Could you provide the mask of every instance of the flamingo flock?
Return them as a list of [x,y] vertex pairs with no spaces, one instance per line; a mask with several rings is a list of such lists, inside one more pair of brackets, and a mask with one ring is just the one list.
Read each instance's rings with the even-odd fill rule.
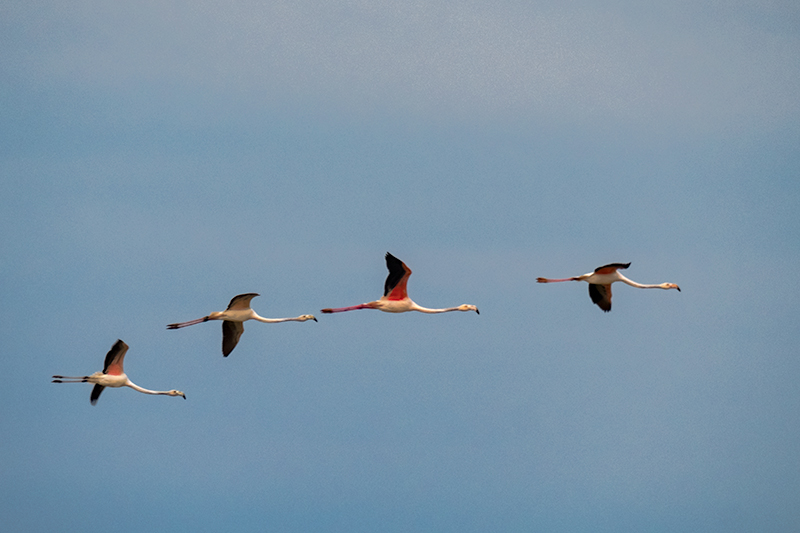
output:
[[[383,296],[377,300],[352,306],[322,309],[321,313],[328,314],[364,309],[375,309],[390,313],[401,313],[411,311],[434,314],[456,311],[480,313],[476,305],[462,304],[454,307],[438,308],[429,308],[418,305],[407,295],[407,284],[412,271],[404,262],[387,252],[385,258],[389,273],[385,281]],[[314,315],[308,314],[287,318],[263,318],[250,307],[251,300],[260,295],[256,293],[245,293],[233,297],[225,311],[213,312],[201,318],[167,325],[167,329],[178,329],[214,320],[222,321],[222,354],[226,358],[237,345],[244,330],[243,323],[248,320],[270,323],[318,321]],[[52,376],[52,383],[89,383],[94,385],[90,397],[90,404],[95,405],[105,387],[117,388],[128,387],[144,394],[187,397],[180,390],[156,391],[143,388],[130,381],[123,369],[123,361],[129,347],[123,340],[117,340],[106,356],[103,371],[84,376],[73,377],[58,375]],[[592,272],[578,276],[559,279],[537,277],[537,283],[550,283],[572,281],[587,281],[591,300],[605,312],[611,311],[611,284],[621,282],[637,288],[681,289],[675,283],[641,284],[628,279],[618,271],[629,268],[630,263],[612,263],[597,268]]]

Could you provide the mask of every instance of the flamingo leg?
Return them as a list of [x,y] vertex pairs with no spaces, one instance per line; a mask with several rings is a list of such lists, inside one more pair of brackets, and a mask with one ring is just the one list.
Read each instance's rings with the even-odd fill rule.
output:
[[330,308],[322,309],[321,312],[326,313],[335,313],[348,311],[362,309],[370,309],[375,308],[369,304],[360,304],[358,305],[339,308]]
[[167,325],[167,329],[176,329],[205,322],[209,320],[208,316],[202,318],[186,322],[180,323],[176,323]]

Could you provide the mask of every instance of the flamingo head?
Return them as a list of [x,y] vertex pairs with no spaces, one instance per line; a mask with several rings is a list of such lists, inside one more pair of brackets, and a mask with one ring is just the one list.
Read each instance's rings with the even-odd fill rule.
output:
[[478,314],[480,314],[478,309],[475,305],[467,304],[463,304],[456,308],[460,311],[474,311]]
[[307,314],[305,315],[301,315],[298,319],[299,321],[304,322],[310,320],[314,320],[312,321],[318,322],[314,315]]
[[186,398],[185,394],[181,391],[175,390],[171,390],[167,392],[167,395],[172,396],[180,396],[186,399]]
[[671,283],[664,283],[659,286],[663,289],[675,289],[679,291],[680,293],[680,288],[677,284]]

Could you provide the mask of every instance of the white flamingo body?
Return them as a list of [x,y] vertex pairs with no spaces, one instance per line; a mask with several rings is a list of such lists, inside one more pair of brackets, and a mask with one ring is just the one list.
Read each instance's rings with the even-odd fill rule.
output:
[[267,323],[276,323],[293,321],[302,322],[310,320],[317,321],[315,317],[309,314],[287,318],[267,318],[259,316],[250,306],[250,301],[260,294],[254,293],[247,293],[233,297],[226,310],[219,312],[213,312],[203,318],[181,323],[168,324],[167,329],[177,329],[213,320],[223,320],[222,328],[223,334],[222,351],[225,358],[232,352],[244,330],[243,321],[252,320]]
[[603,311],[607,312],[611,310],[611,285],[616,282],[621,282],[637,288],[648,289],[658,288],[659,289],[675,289],[680,292],[679,286],[673,283],[649,284],[643,284],[630,280],[619,272],[618,270],[627,269],[631,263],[624,264],[620,263],[613,263],[599,267],[593,272],[570,278],[559,279],[537,278],[537,282],[542,283],[547,283],[571,281],[585,281],[589,283],[589,293],[592,301],[600,307]]
[[474,311],[479,314],[478,308],[474,305],[464,304],[455,307],[441,308],[428,308],[418,305],[407,296],[407,283],[412,271],[401,261],[388,252],[385,257],[389,274],[385,282],[384,295],[378,300],[348,307],[322,309],[322,313],[334,313],[362,309],[374,309],[391,313],[401,313],[411,311],[433,314],[455,311]]
[[90,400],[91,404],[95,405],[105,387],[119,388],[126,386],[142,393],[156,395],[180,396],[185,399],[185,394],[179,390],[156,391],[143,388],[133,383],[123,371],[123,362],[129,346],[118,339],[106,356],[103,372],[96,372],[88,376],[82,376],[74,377],[57,375],[53,375],[53,383],[91,383],[95,385],[91,393]]
[[420,306],[408,297],[398,300],[391,300],[385,297],[383,297],[378,300],[354,306],[342,308],[321,310],[325,313],[332,313],[358,309],[375,309],[391,313],[401,313],[411,311],[416,311],[424,313],[433,314],[454,311],[474,311],[479,312],[475,305],[464,304],[455,307],[434,309]]

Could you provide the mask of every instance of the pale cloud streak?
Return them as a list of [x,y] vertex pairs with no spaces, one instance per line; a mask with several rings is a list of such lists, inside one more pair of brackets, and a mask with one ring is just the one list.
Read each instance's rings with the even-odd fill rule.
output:
[[780,24],[798,10],[775,2],[761,7],[747,3],[709,7],[674,2],[647,13],[633,5],[548,5],[427,2],[213,2],[139,3],[115,6],[92,2],[68,6],[56,4],[45,14],[35,7],[18,7],[10,13],[29,48],[39,48],[33,60],[28,62],[23,43],[12,51],[11,70],[35,84],[55,83],[123,91],[142,85],[170,90],[198,90],[218,98],[240,98],[267,106],[309,102],[357,112],[383,111],[426,115],[559,117],[570,121],[583,118],[647,122],[655,120],[690,123],[771,122],[796,117],[800,108],[796,96],[800,83],[800,39]]

